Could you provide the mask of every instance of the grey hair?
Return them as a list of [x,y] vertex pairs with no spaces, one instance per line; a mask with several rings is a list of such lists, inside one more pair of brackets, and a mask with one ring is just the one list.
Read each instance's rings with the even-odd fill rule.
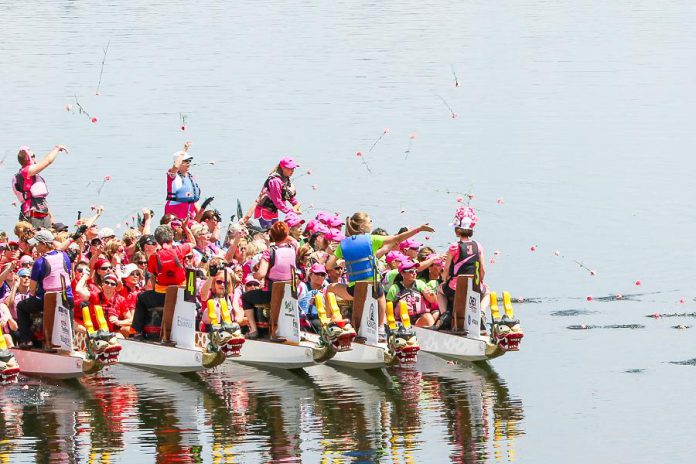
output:
[[174,238],[174,232],[172,228],[168,225],[160,225],[155,229],[154,234],[155,239],[158,244],[162,245],[165,243],[169,243],[173,242]]

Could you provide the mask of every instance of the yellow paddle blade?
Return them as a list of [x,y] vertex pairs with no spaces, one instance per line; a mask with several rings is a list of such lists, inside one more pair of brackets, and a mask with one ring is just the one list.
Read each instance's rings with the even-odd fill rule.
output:
[[207,302],[207,312],[209,320],[212,325],[217,325],[220,323],[219,322],[216,309],[215,300],[210,298]]
[[403,327],[407,329],[411,327],[411,323],[410,318],[408,312],[408,306],[406,302],[404,301],[400,301],[399,304],[400,317]]
[[221,306],[221,316],[224,324],[231,324],[232,322],[231,316],[227,302],[227,298],[224,298],[220,300]]
[[503,295],[503,299],[505,314],[506,314],[508,318],[514,318],[514,314],[511,299],[510,293],[504,290]]
[[6,341],[4,335],[0,334],[0,351],[8,349]]
[[490,307],[492,319],[495,321],[500,319],[500,314],[498,304],[498,299],[497,292],[491,290],[490,295]]
[[391,331],[392,330],[396,330],[396,324],[394,314],[393,302],[389,301],[386,304],[386,316],[388,325]]
[[331,292],[328,292],[327,296],[329,308],[331,315],[332,319],[336,322],[342,321],[343,320],[340,309],[338,306],[335,294]]
[[328,324],[329,320],[327,316],[323,294],[317,293],[315,296],[315,304],[319,318],[321,324],[324,325]]
[[83,319],[83,323],[84,325],[87,330],[88,334],[91,334],[95,332],[89,309],[89,307],[83,307],[82,310]]
[[95,313],[99,327],[99,329],[103,331],[108,332],[108,327],[104,314],[102,306],[98,305],[95,305],[94,310],[95,308]]

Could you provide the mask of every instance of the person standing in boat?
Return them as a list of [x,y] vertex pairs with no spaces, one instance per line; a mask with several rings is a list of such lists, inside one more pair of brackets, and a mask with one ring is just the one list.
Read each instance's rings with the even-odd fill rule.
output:
[[269,230],[270,239],[273,244],[262,253],[257,270],[253,275],[258,282],[265,278],[265,288],[247,292],[242,295],[242,300],[250,331],[245,338],[253,339],[258,338],[254,309],[255,305],[266,304],[270,303],[273,281],[290,281],[292,277],[292,271],[296,266],[296,242],[289,234],[289,227],[285,222],[281,221],[273,224]]
[[71,261],[66,253],[55,249],[54,236],[49,230],[41,229],[28,242],[41,256],[35,260],[31,273],[31,279],[29,289],[30,296],[17,304],[18,325],[20,342],[19,347],[26,349],[31,348],[33,335],[31,331],[32,314],[43,312],[45,292],[60,292],[64,289],[67,299],[67,307],[71,312],[70,317],[72,321],[72,315],[74,299],[71,284]]
[[336,261],[343,258],[345,261],[348,284],[335,283],[330,285],[328,290],[344,300],[353,300],[355,285],[359,281],[377,282],[377,287],[379,318],[379,327],[384,327],[386,306],[385,291],[380,281],[379,271],[377,267],[377,252],[384,247],[389,248],[410,238],[421,232],[434,232],[433,228],[426,224],[417,227],[392,236],[370,235],[372,228],[372,221],[368,214],[363,212],[358,212],[346,219],[346,237],[336,246],[332,245],[331,249],[335,248],[334,252],[329,258],[326,265],[327,269],[334,268]]
[[26,146],[21,146],[18,153],[18,161],[21,167],[19,171],[12,179],[12,187],[20,203],[20,209],[19,220],[29,222],[35,227],[50,228],[53,222],[51,213],[47,203],[48,189],[45,181],[40,173],[53,163],[59,152],[67,152],[66,146],[56,145],[41,161],[37,162],[34,153]]
[[478,283],[482,295],[481,308],[486,308],[485,298],[488,296],[484,282],[485,270],[484,265],[485,261],[483,247],[476,241],[471,239],[478,218],[472,207],[459,207],[456,212],[453,224],[457,241],[449,247],[442,277],[443,283],[439,286],[438,297],[438,303],[441,313],[441,317],[436,326],[440,329],[448,329],[451,324],[453,305],[456,289],[457,275],[473,275],[475,284]]
[[200,198],[200,189],[197,183],[189,171],[193,156],[187,153],[192,142],[186,142],[182,151],[176,152],[173,156],[173,165],[167,172],[167,192],[165,208],[165,214],[171,214],[182,220],[195,218],[199,211],[199,207],[197,203]]
[[[291,157],[285,157],[280,160],[278,165],[269,175],[264,184],[260,194],[253,209],[253,217],[258,220],[261,228],[265,229],[269,228],[278,221],[278,211],[288,214],[293,211],[298,214],[301,214],[300,205],[296,198],[296,190],[294,185],[291,180],[294,171],[299,165]],[[241,222],[249,221],[250,215],[248,212]],[[288,206],[289,203],[292,207]]]

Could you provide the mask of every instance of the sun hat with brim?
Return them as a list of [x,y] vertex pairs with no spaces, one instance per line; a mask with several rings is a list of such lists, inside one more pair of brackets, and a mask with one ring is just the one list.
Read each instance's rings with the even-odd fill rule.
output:
[[56,240],[54,236],[49,230],[43,229],[36,232],[32,238],[26,242],[31,246],[35,246],[39,243],[49,244]]
[[401,263],[398,269],[400,273],[408,269],[417,268],[419,264],[412,261],[408,261]]
[[103,240],[106,238],[111,237],[115,237],[115,233],[113,229],[106,227],[101,229],[100,229],[97,236],[98,238]]
[[283,157],[279,162],[279,166],[286,169],[294,169],[298,167],[300,167],[300,165],[295,162],[292,157]]
[[138,271],[140,269],[139,268],[136,264],[130,263],[124,267],[122,274],[122,277],[129,277],[134,271]]
[[337,216],[329,216],[327,225],[333,228],[339,228],[345,224],[344,220]]

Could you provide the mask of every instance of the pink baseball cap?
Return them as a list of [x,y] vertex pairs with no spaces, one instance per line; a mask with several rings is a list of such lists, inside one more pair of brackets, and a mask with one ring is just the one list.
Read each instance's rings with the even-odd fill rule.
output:
[[327,225],[333,228],[339,228],[345,224],[345,221],[340,218],[341,217],[335,216],[330,216],[327,221]]
[[327,233],[325,234],[325,238],[330,241],[340,242],[341,241],[347,237],[338,229],[332,229],[334,228],[330,229],[329,229]]
[[330,230],[327,226],[323,224],[318,222],[319,223],[316,223],[312,233],[321,233],[327,235],[330,231]]
[[314,231],[319,221],[315,219],[310,219],[307,223],[305,227],[305,233],[310,235],[315,232]]
[[304,224],[305,220],[300,217],[296,214],[292,212],[285,215],[284,221],[289,227],[293,227]]
[[388,264],[396,260],[403,262],[407,260],[408,258],[400,252],[395,250],[392,250],[387,253],[386,257],[386,261]]
[[317,213],[315,219],[320,222],[326,225],[329,225],[329,223],[331,216],[329,213],[325,212],[321,212]]
[[416,268],[418,267],[418,264],[412,261],[408,260],[406,261],[401,263],[398,268],[399,272],[402,272],[409,269]]
[[423,246],[423,244],[413,239],[408,239],[400,243],[399,248],[401,250],[410,249],[408,248],[418,249]]
[[250,272],[244,280],[244,284],[246,285],[252,283],[260,284],[260,282],[256,279],[254,277]]
[[279,165],[283,168],[290,169],[294,169],[300,166],[300,165],[295,162],[292,157],[285,157],[280,160]]
[[315,263],[310,267],[310,272],[316,274],[326,274],[327,272],[325,266],[319,263]]
[[434,259],[433,264],[433,265],[437,265],[444,266],[445,261],[438,255],[436,254],[432,254],[428,256],[428,259]]

